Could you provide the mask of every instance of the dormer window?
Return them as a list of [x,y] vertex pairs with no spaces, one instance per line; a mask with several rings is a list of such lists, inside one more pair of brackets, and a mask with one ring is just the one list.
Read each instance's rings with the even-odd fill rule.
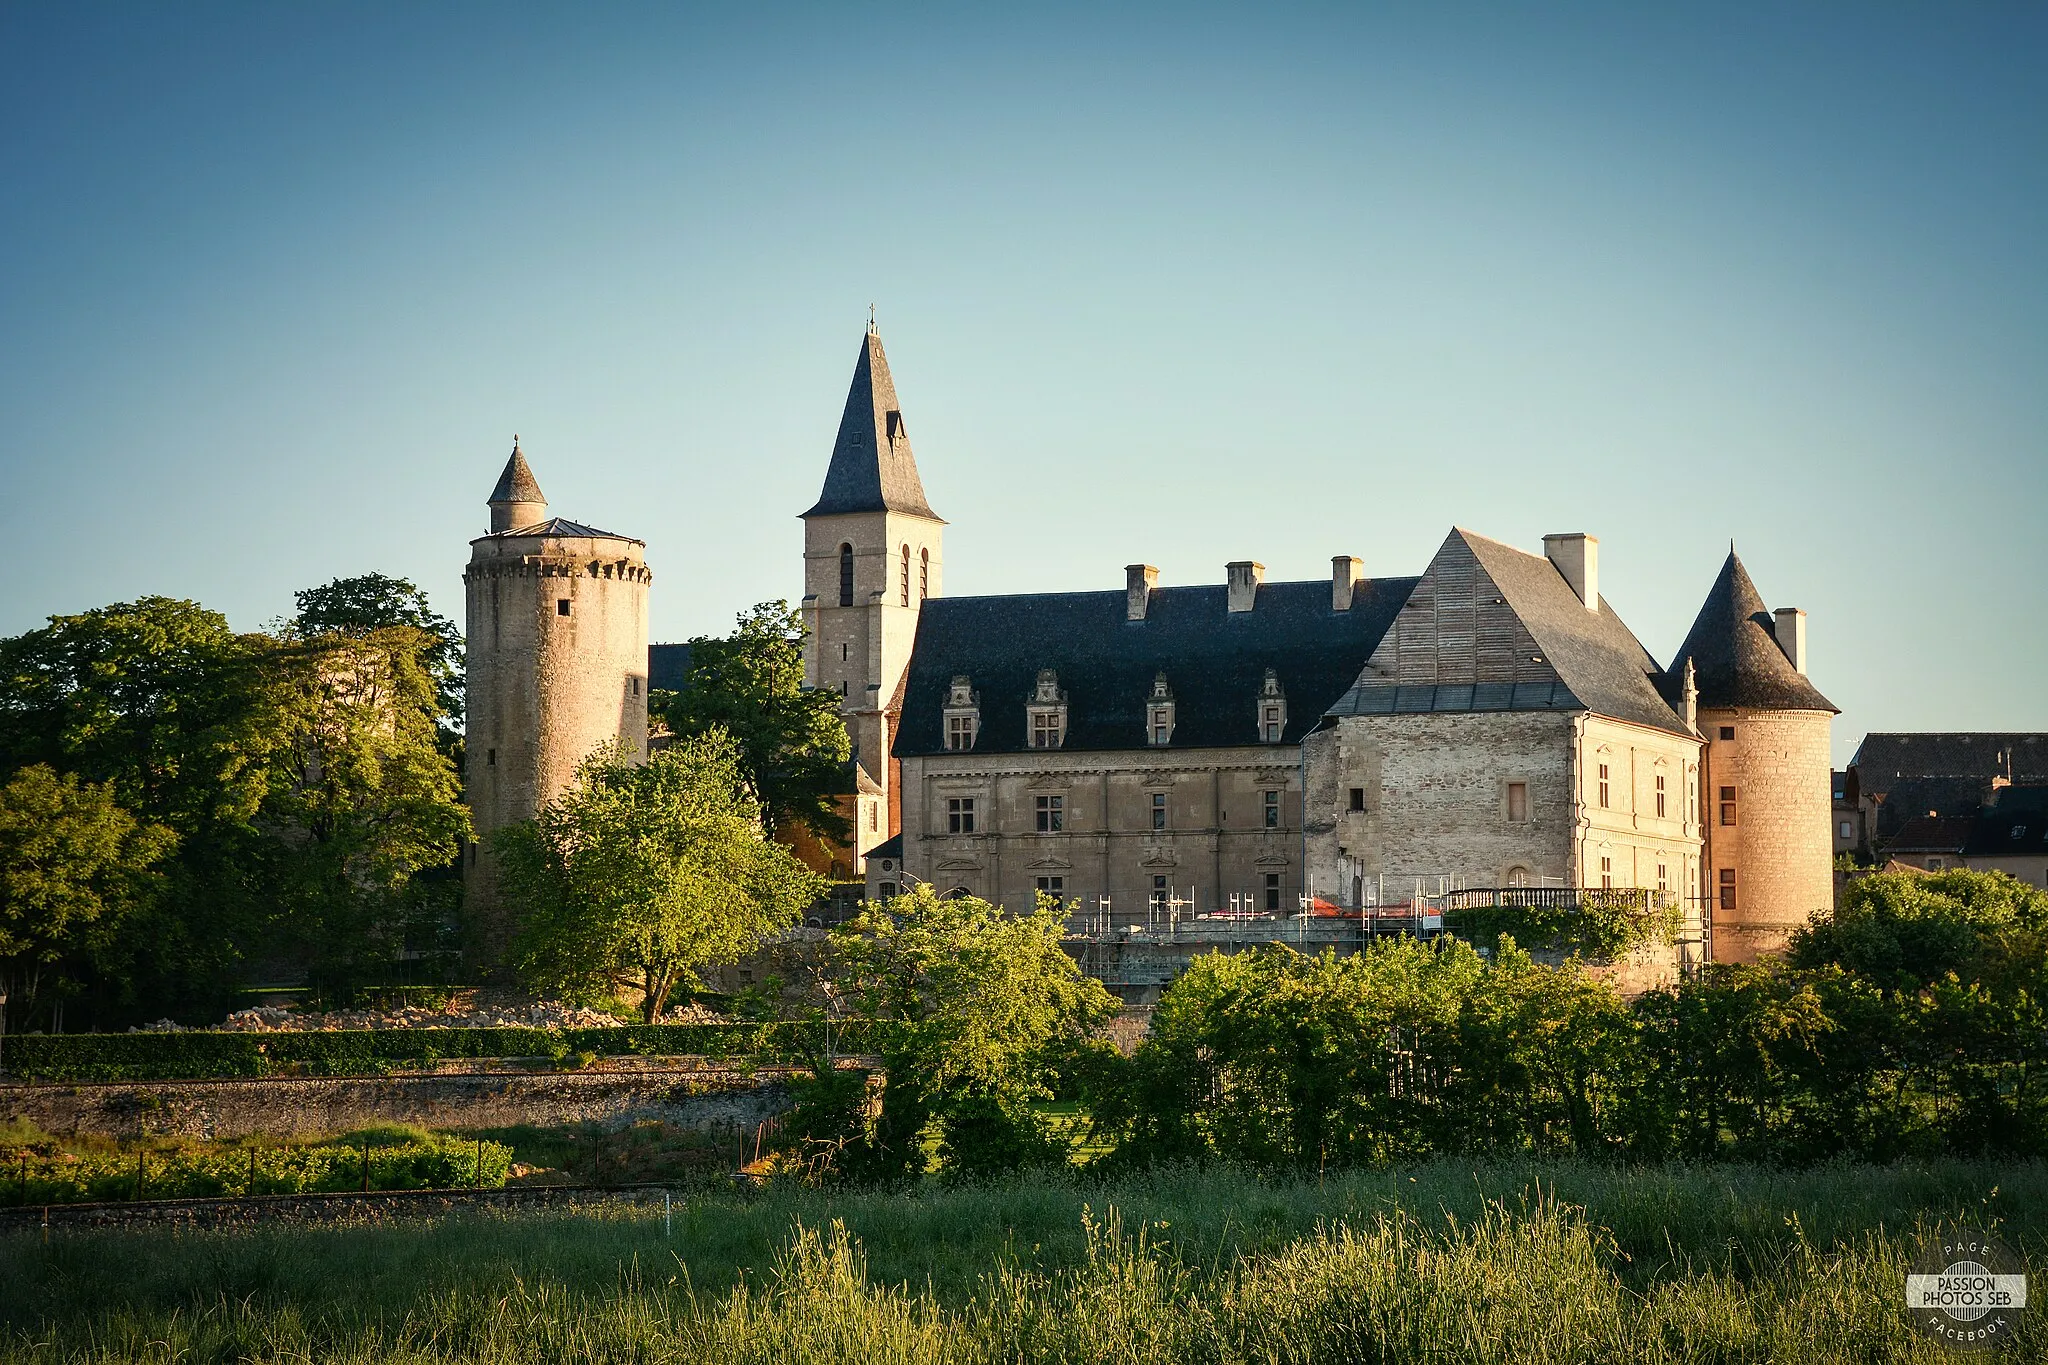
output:
[[1258,731],[1261,742],[1275,744],[1282,742],[1287,722],[1286,701],[1274,670],[1266,669],[1257,704]]
[[1148,743],[1154,747],[1163,747],[1170,743],[1175,722],[1175,701],[1163,671],[1156,677],[1146,701],[1146,722]]
[[1035,749],[1057,749],[1063,746],[1066,717],[1066,695],[1059,689],[1056,671],[1049,669],[1039,671],[1031,699],[1027,704],[1027,730],[1030,746]]
[[946,702],[943,709],[946,747],[949,751],[963,752],[973,749],[978,738],[979,720],[979,699],[967,675],[957,675],[950,681]]

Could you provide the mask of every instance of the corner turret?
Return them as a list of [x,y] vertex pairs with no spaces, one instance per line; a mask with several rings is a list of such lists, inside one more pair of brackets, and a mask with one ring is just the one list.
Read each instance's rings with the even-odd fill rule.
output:
[[547,519],[547,502],[520,449],[519,438],[515,434],[513,450],[501,475],[488,500],[491,511],[491,534],[498,534],[539,524]]

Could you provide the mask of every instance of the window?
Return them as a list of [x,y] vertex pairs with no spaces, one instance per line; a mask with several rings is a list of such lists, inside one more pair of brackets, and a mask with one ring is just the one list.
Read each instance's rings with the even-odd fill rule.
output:
[[1278,743],[1281,739],[1283,726],[1281,708],[1275,704],[1262,707],[1261,727],[1263,740],[1268,743]]
[[557,600],[557,612],[558,616],[569,616],[571,613],[571,600],[566,598]]
[[1154,875],[1151,880],[1151,889],[1150,902],[1152,910],[1156,913],[1166,912],[1169,908],[1170,894],[1167,877],[1163,875]]
[[1852,822],[1848,821],[1842,821],[1839,825],[1839,837],[1846,840],[1854,837],[1854,827]]
[[948,833],[970,835],[975,833],[975,798],[969,797],[947,798]]
[[1612,861],[1611,856],[1603,855],[1599,861],[1601,888],[1604,890],[1613,888]]
[[868,827],[870,831],[878,831],[879,809],[879,802],[868,804]]
[[901,549],[901,569],[899,581],[900,592],[899,605],[906,607],[910,605],[910,548],[906,543]]
[[1732,786],[1722,786],[1719,790],[1719,823],[1726,828],[1736,825],[1736,788]]
[[1154,746],[1164,746],[1170,742],[1175,719],[1173,695],[1163,671],[1156,675],[1148,700],[1148,742]]
[[1281,793],[1277,790],[1267,790],[1262,793],[1262,809],[1263,827],[1269,829],[1279,828],[1281,823]]
[[849,696],[849,685],[847,680],[843,679],[840,682],[840,687],[842,698]]
[[1735,728],[1732,726],[1721,726],[1719,729],[1719,739],[1725,741],[1732,741],[1735,737]]
[[631,694],[637,698],[640,694],[640,680],[637,676],[631,679]]
[[928,597],[929,569],[929,549],[921,549],[919,553],[919,575],[918,598],[920,603]]
[[1348,809],[1353,812],[1364,812],[1366,808],[1365,799],[1365,789],[1361,787],[1350,787],[1348,795]]
[[487,766],[496,766],[496,761],[497,757],[495,748],[489,748],[487,751]]
[[843,543],[839,550],[839,606],[849,607],[854,604],[854,552],[850,543]]
[[1528,787],[1526,782],[1512,782],[1507,785],[1507,819],[1513,823],[1524,823],[1528,821]]
[[1719,909],[1731,911],[1736,910],[1736,870],[1732,868],[1724,868],[1719,871]]
[[1151,729],[1150,742],[1156,746],[1165,746],[1169,741],[1172,725],[1172,712],[1169,707],[1156,706],[1151,709]]
[[878,884],[878,897],[885,900],[893,898],[898,894],[897,883],[890,881],[883,881]]
[[1657,865],[1656,882],[1658,892],[1669,892],[1669,877],[1668,864],[1660,861]]
[[1657,774],[1654,779],[1654,798],[1655,814],[1659,819],[1667,816],[1667,796],[1666,777],[1662,774]]
[[1060,832],[1063,828],[1063,795],[1040,795],[1035,798],[1035,823],[1038,832]]
[[1602,809],[1610,807],[1610,769],[1607,763],[1599,763],[1597,771],[1597,790],[1598,804]]
[[946,748],[953,751],[964,751],[972,748],[975,741],[975,725],[973,716],[949,716],[947,720]]
[[1055,711],[1033,711],[1031,715],[1031,748],[1054,749],[1060,747],[1061,737],[1060,714]]
[[1064,878],[1059,876],[1043,876],[1035,879],[1035,887],[1038,892],[1056,899],[1062,898],[1064,893]]
[[1277,873],[1267,873],[1264,879],[1265,908],[1269,911],[1279,911],[1281,907],[1281,875]]
[[1055,670],[1049,668],[1038,671],[1032,694],[1027,703],[1030,747],[1040,749],[1056,749],[1062,745],[1067,696],[1060,688]]
[[1511,888],[1521,888],[1529,885],[1529,871],[1524,867],[1516,866],[1510,868],[1507,875],[1507,885]]
[[1150,794],[1151,824],[1152,830],[1164,830],[1168,828],[1168,800],[1166,792],[1154,792]]
[[1943,859],[1939,857],[1928,857],[1925,861],[1927,869],[1931,871],[1941,870],[1943,866]]
[[850,660],[850,644],[846,643],[841,643],[841,658],[843,662]]
[[1274,669],[1267,668],[1259,692],[1257,714],[1258,734],[1262,742],[1276,744],[1282,742],[1287,720],[1286,698]]

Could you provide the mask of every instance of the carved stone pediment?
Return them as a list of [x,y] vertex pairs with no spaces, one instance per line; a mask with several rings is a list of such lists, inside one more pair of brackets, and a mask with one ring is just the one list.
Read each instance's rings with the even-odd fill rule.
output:
[[1284,867],[1290,865],[1291,861],[1286,855],[1275,852],[1269,852],[1260,855],[1254,859],[1254,865],[1265,867]]
[[1049,853],[1029,862],[1028,867],[1033,870],[1044,869],[1056,871],[1065,870],[1071,870],[1073,865],[1070,861]]
[[1257,782],[1264,786],[1284,786],[1293,774],[1293,770],[1271,769],[1260,769],[1256,776]]
[[1142,774],[1142,785],[1148,787],[1170,787],[1177,781],[1177,774],[1169,771],[1149,771]]
[[1174,867],[1178,865],[1178,859],[1171,847],[1153,846],[1146,848],[1141,860],[1141,865],[1149,867]]
[[940,858],[935,864],[935,871],[979,871],[979,860],[971,856],[956,854]]
[[1027,788],[1034,791],[1047,790],[1065,792],[1073,787],[1073,779],[1070,773],[1062,771],[1045,771],[1033,775]]

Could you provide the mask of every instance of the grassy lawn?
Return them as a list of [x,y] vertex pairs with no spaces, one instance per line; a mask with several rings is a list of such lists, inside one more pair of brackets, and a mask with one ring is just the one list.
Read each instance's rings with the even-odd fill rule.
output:
[[[414,1223],[266,1227],[220,1232],[112,1231],[0,1239],[0,1360],[136,1360],[805,1361],[1100,1360],[1876,1361],[1948,1359],[1946,1349],[1918,1337],[1902,1312],[1904,1262],[1919,1234],[1952,1222],[1990,1223],[2031,1262],[2048,1265],[2048,1167],[2034,1164],[1833,1167],[1805,1170],[1444,1162],[1306,1181],[1263,1180],[1230,1170],[1177,1170],[1101,1184],[1078,1175],[994,1185],[845,1193],[719,1191],[679,1202],[669,1233],[659,1211],[615,1206],[578,1214],[468,1215]],[[2048,1359],[2048,1331],[2038,1315],[2023,1350]]]

